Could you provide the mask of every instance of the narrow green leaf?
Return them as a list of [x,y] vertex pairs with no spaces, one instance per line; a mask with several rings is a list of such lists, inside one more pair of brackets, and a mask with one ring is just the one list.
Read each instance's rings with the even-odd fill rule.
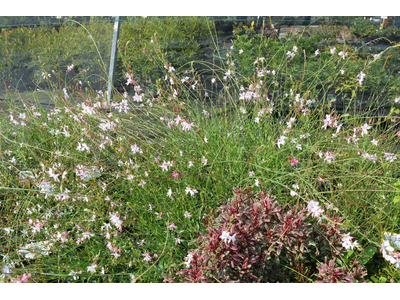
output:
[[376,252],[377,250],[375,246],[371,245],[370,245],[368,246],[367,246],[362,254],[360,261],[360,264],[364,265],[370,261]]
[[352,250],[348,251],[348,252],[346,257],[349,258],[354,252],[355,251]]
[[378,283],[379,281],[375,276],[371,276],[371,280],[375,283]]

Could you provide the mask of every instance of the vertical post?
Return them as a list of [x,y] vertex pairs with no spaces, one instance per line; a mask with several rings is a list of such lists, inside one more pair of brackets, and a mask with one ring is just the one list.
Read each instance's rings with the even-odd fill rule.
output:
[[119,36],[120,22],[119,16],[116,16],[115,19],[114,25],[113,36],[111,52],[110,60],[109,73],[108,89],[107,96],[107,101],[108,105],[110,105],[112,97],[113,85],[115,74],[115,70],[117,55],[117,44]]

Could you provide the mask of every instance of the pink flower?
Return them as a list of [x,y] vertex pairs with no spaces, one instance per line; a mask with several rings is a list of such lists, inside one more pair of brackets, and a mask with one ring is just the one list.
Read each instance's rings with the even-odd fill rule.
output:
[[73,70],[74,69],[74,65],[72,64],[71,66],[67,66],[67,70],[66,71],[67,73]]
[[331,163],[334,159],[335,161],[336,156],[331,152],[333,151],[328,151],[325,153],[325,157],[324,161],[328,161],[326,162]]
[[171,230],[175,230],[177,228],[175,224],[173,223],[171,223],[167,228]]
[[173,171],[172,175],[170,176],[173,177],[175,180],[179,178],[180,174],[180,173]]
[[23,277],[18,276],[18,279],[17,279],[13,282],[18,283],[28,283],[31,278],[31,274],[29,273],[27,274],[25,273],[21,276]]
[[293,166],[299,162],[296,158],[292,158],[294,159],[291,159],[290,165]]

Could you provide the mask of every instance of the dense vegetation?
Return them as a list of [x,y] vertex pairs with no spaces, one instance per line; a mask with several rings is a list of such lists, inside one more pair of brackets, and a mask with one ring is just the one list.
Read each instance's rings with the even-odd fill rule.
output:
[[[100,50],[102,32],[113,29],[106,24],[85,26],[67,25],[57,31],[43,28],[4,30],[0,37],[16,48],[3,48],[9,55],[5,64],[11,77],[20,59],[13,51],[18,47],[29,47],[31,55],[41,58],[33,63],[38,84],[47,88],[54,101],[54,108],[46,109],[34,101],[13,101],[1,112],[0,217],[1,280],[7,282],[361,282],[399,282],[400,251],[399,186],[398,160],[400,132],[397,128],[400,98],[398,69],[399,45],[394,43],[379,53],[370,53],[366,45],[356,48],[333,38],[339,29],[331,26],[319,32],[304,33],[278,38],[269,24],[261,35],[254,24],[237,24],[234,29],[235,38],[229,46],[214,44],[215,51],[223,60],[222,64],[192,60],[200,48],[199,38],[208,35],[211,42],[216,40],[214,24],[197,18],[189,23],[170,20],[139,27],[137,22],[125,23],[119,46],[121,92],[115,91],[113,103],[107,103],[106,95],[91,87],[90,81],[108,74],[96,61]],[[180,37],[190,37],[192,42],[171,47],[170,38],[181,44]],[[74,55],[91,48],[86,57]],[[387,115],[378,115],[385,108]]]

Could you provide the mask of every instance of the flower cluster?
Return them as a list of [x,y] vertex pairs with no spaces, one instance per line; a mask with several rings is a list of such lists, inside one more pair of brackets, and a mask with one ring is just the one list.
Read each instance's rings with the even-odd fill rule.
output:
[[388,261],[397,268],[400,268],[400,252],[395,252],[396,247],[398,250],[400,247],[400,235],[398,234],[388,233],[384,233],[384,239],[381,245],[381,251],[383,256],[386,261]]

